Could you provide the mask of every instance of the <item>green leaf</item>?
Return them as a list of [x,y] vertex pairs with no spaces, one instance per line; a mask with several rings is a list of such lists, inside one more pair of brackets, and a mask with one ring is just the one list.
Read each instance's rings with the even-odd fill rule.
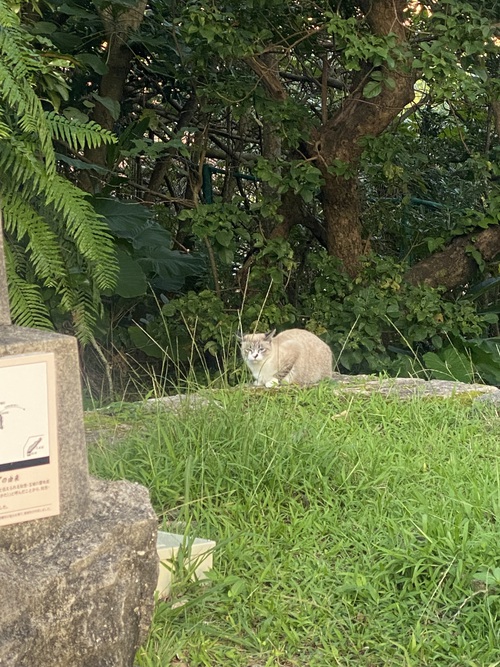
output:
[[200,256],[181,252],[171,249],[171,235],[155,221],[150,219],[151,213],[149,209],[137,203],[127,203],[114,199],[95,197],[93,201],[96,211],[105,217],[114,236],[129,241],[133,250],[131,256],[140,266],[147,279],[154,287],[166,291],[179,291],[183,287],[185,280],[188,276],[200,276],[205,270],[205,263]]
[[431,341],[432,344],[436,350],[440,350],[443,346],[443,341],[440,335],[436,335],[432,336]]
[[101,96],[96,93],[92,93],[92,97],[108,110],[114,121],[120,117],[120,103],[116,100],[109,97],[105,97]]
[[172,241],[171,234],[157,223],[153,221],[149,221],[148,226],[142,229],[135,237],[132,242],[135,249],[158,248],[169,248]]
[[494,568],[491,570],[483,570],[476,572],[473,576],[474,579],[485,583],[489,586],[500,586],[500,568]]
[[215,234],[215,238],[220,245],[226,248],[230,246],[232,241],[233,237],[232,233],[228,230],[218,230]]
[[89,20],[94,20],[98,19],[98,15],[94,13],[89,12],[79,7],[75,4],[63,3],[58,9],[59,12],[67,15]]
[[480,270],[483,271],[485,267],[485,263],[483,257],[481,253],[474,245],[470,244],[465,248],[465,252],[473,258],[476,262]]
[[500,338],[492,337],[493,338],[461,339],[457,340],[457,344],[461,344],[468,354],[472,359],[477,370],[477,373],[483,381],[495,385],[500,385]]
[[117,199],[99,197],[92,198],[92,203],[96,211],[101,215],[105,217],[113,234],[120,238],[135,239],[150,221],[150,211],[145,207],[137,203],[123,202]]
[[30,29],[30,33],[37,35],[50,35],[55,32],[57,28],[56,24],[49,22],[42,21],[38,21],[33,24]]
[[382,82],[378,81],[369,81],[365,86],[363,90],[363,96],[368,99],[374,98],[380,94],[382,89]]
[[442,248],[445,242],[445,238],[438,236],[440,237],[431,237],[427,238],[427,245],[429,252],[433,253],[436,249],[441,248]]
[[96,164],[84,162],[75,158],[71,158],[65,155],[60,153],[56,153],[56,159],[78,170],[89,170],[94,171],[103,175],[108,175],[110,172],[110,170],[106,168]]
[[139,263],[133,259],[124,249],[117,248],[116,253],[119,267],[119,271],[116,284],[113,292],[125,298],[131,298],[141,296],[147,292],[147,278]]
[[142,328],[135,326],[128,327],[128,332],[134,346],[141,350],[148,355],[154,358],[162,358],[164,355],[163,351]]
[[202,274],[205,270],[205,264],[202,258],[198,256],[183,253],[163,247],[149,247],[142,257],[137,257],[137,260],[150,279],[153,285],[157,288],[165,291],[174,292],[179,291],[184,285],[185,279],[189,276],[197,276]]
[[151,248],[169,248],[171,241],[171,234],[150,218],[151,214],[150,210],[139,204],[131,202],[126,203],[115,199],[94,198],[95,210],[105,217],[114,236],[130,240],[134,248],[138,249]]
[[96,54],[92,53],[82,53],[77,55],[77,59],[81,64],[92,69],[95,73],[102,75],[106,74],[108,70],[107,66],[103,59]]
[[85,113],[75,107],[66,107],[63,111],[63,116],[69,120],[76,120],[81,123],[85,123],[89,122],[89,116]]
[[474,374],[473,365],[469,357],[459,352],[455,347],[448,346],[440,351],[439,354],[433,352],[429,352],[423,355],[423,359],[426,368],[430,371],[434,379],[457,381],[468,383],[474,380]]

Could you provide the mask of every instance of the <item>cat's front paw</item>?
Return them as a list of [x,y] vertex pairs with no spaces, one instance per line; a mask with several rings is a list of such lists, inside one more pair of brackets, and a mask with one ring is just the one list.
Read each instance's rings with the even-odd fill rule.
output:
[[265,385],[267,388],[271,388],[279,385],[280,383],[280,381],[276,378],[272,378],[272,379],[266,382]]

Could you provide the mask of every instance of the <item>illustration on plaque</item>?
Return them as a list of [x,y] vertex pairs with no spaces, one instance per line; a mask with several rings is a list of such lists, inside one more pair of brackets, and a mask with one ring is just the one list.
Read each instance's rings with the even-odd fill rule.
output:
[[4,415],[10,414],[9,413],[9,409],[15,408],[22,409],[24,409],[22,407],[14,404],[6,405],[5,404],[5,403],[0,401],[0,430],[3,430],[3,423]]
[[59,486],[55,374],[55,358],[53,353],[35,353],[0,357],[0,526],[52,516],[59,513]]
[[40,362],[0,367],[0,472],[46,464],[50,462],[49,441],[49,429],[47,371],[47,362]]

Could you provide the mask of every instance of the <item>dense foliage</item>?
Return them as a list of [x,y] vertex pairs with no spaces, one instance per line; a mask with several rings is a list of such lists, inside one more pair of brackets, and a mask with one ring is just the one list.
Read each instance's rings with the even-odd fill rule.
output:
[[95,320],[100,291],[113,286],[115,259],[109,231],[79,188],[58,173],[53,141],[64,142],[71,150],[78,151],[87,146],[105,145],[114,141],[113,135],[93,122],[82,123],[44,109],[35,89],[38,77],[41,91],[51,95],[53,108],[62,96],[67,96],[67,87],[54,63],[55,56],[40,52],[34,46],[32,36],[5,2],[0,2],[0,199],[5,219],[5,229],[9,243],[7,247],[7,270],[10,281],[11,314],[20,325],[50,325],[48,305],[53,294],[58,296],[57,303],[64,313],[71,312],[76,330],[83,340],[90,339]]
[[[291,3],[275,0],[214,3],[134,0],[54,1],[23,5],[16,16],[3,1],[2,35],[22,30],[26,60],[32,58],[44,76],[28,76],[24,84],[38,100],[44,120],[40,151],[54,152],[54,179],[89,193],[84,203],[103,217],[88,217],[90,233],[101,234],[97,221],[106,220],[120,268],[116,284],[99,282],[100,255],[66,252],[70,234],[57,226],[50,259],[63,252],[69,276],[88,291],[96,308],[98,290],[104,303],[96,335],[107,349],[137,346],[147,355],[170,356],[177,367],[192,361],[194,348],[210,367],[219,367],[238,328],[307,326],[331,343],[342,371],[434,372],[500,383],[495,339],[481,340],[496,335],[500,200],[498,162],[500,125],[499,48],[500,3],[450,1],[352,0]],[[10,248],[27,247],[28,261],[22,270],[9,258],[12,291],[16,275],[50,289],[44,303],[75,312],[49,263],[37,261],[38,238],[14,224],[3,194]],[[20,131],[29,132],[22,124],[26,108],[13,105]],[[100,142],[87,132],[101,125]],[[8,51],[2,50],[2,64],[9,66]],[[22,205],[33,195],[21,189]],[[14,125],[6,139],[15,146]],[[1,97],[8,113],[13,100]],[[43,202],[46,192],[32,191]]]

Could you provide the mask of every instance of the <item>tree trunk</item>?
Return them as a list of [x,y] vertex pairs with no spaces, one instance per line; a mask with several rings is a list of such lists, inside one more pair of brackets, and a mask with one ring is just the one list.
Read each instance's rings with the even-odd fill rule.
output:
[[[121,104],[125,84],[130,70],[133,54],[127,43],[130,32],[137,30],[143,19],[148,0],[138,0],[135,6],[124,10],[117,17],[112,14],[117,10],[113,7],[104,8],[100,13],[108,43],[108,50],[106,60],[107,72],[102,76],[99,89],[99,96]],[[93,120],[107,130],[113,130],[115,121],[110,111],[97,100],[92,115]],[[107,149],[105,145],[101,145],[94,148],[88,148],[85,152],[85,158],[92,163],[102,166],[106,166],[106,155]],[[96,189],[96,183],[89,179],[88,174],[82,174],[81,187],[88,191]]]
[[[356,275],[360,266],[360,257],[369,250],[369,243],[363,240],[360,217],[360,207],[356,174],[363,148],[361,139],[379,136],[414,97],[413,85],[417,74],[412,71],[410,62],[402,58],[393,70],[383,67],[376,68],[370,63],[365,63],[360,72],[355,75],[352,85],[340,109],[327,119],[325,103],[322,110],[324,121],[318,129],[312,132],[308,140],[307,154],[321,171],[325,182],[322,193],[326,233],[326,244],[329,253],[339,258],[350,275]],[[396,47],[403,47],[407,41],[405,15],[408,0],[361,0],[360,4],[364,14],[364,19],[374,35],[384,37],[391,34],[396,36]],[[247,62],[259,77],[264,88],[275,101],[287,100],[287,93],[281,81],[277,66],[266,61],[265,55],[247,58]],[[380,93],[375,98],[364,98],[363,91],[374,70],[382,72],[386,80],[391,79],[390,84],[382,84]],[[274,236],[279,236],[292,225],[286,222],[278,226]],[[337,165],[346,167],[346,177],[331,172]],[[328,79],[323,77],[322,86],[328,85]]]
[[[402,61],[397,69],[380,68],[386,78],[392,79],[392,86],[383,84],[380,93],[376,97],[367,99],[363,94],[364,87],[370,80],[370,74],[374,68],[368,62],[354,81],[348,96],[339,111],[329,118],[311,137],[310,154],[316,158],[316,164],[322,173],[326,183],[323,189],[325,222],[327,227],[327,246],[329,253],[336,256],[342,261],[347,272],[352,276],[358,273],[360,256],[369,249],[369,244],[362,239],[357,177],[353,174],[357,169],[363,149],[361,139],[379,136],[414,97],[413,85],[415,79],[408,62]],[[366,20],[375,36],[395,34],[399,45],[406,43],[406,31],[404,19],[404,11],[407,4],[405,0],[366,0],[362,4]],[[332,174],[330,169],[338,163],[345,166],[347,178]]]
[[334,176],[330,174],[324,174],[325,182],[323,189],[323,204],[326,233],[326,246],[329,254],[339,258],[342,262],[347,273],[352,276],[357,274],[360,267],[359,263],[361,256],[369,250],[369,241],[362,240],[362,232],[360,218],[360,207],[357,178],[353,177],[347,179],[340,176]]

